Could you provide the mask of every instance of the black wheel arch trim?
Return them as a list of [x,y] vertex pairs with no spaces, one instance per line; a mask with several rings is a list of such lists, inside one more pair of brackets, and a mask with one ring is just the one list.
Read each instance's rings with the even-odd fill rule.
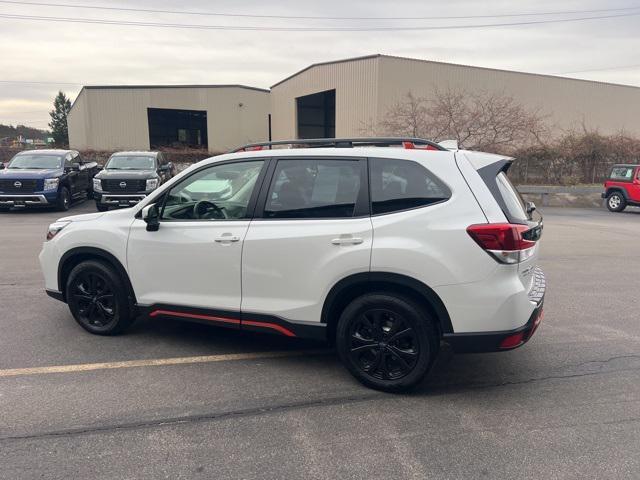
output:
[[64,301],[67,302],[66,293],[65,276],[70,273],[70,269],[64,268],[68,261],[78,256],[87,256],[104,260],[114,267],[125,283],[128,293],[129,300],[132,307],[136,303],[135,292],[129,278],[127,271],[118,259],[112,254],[102,249],[94,247],[77,247],[65,252],[61,258],[58,265],[58,288],[62,295]]
[[336,301],[339,301],[340,295],[352,289],[359,287],[371,288],[375,289],[375,284],[391,284],[403,288],[407,288],[422,299],[429,303],[437,316],[438,323],[441,333],[453,333],[453,328],[449,314],[444,304],[435,291],[422,282],[416,279],[405,275],[387,272],[363,272],[348,276],[337,282],[332,288],[327,295],[324,302],[321,315],[321,323],[325,324],[329,324],[331,320],[329,316]]
[[605,198],[607,198],[614,193],[617,192],[621,193],[626,201],[630,200],[628,199],[628,193],[625,188],[618,186],[614,187],[608,187],[605,194]]

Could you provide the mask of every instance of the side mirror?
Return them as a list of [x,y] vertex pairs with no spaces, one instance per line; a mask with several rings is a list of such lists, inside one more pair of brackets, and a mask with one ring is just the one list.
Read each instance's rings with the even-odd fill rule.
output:
[[5,164],[2,162],[0,162],[0,170],[5,169]]
[[158,231],[160,225],[159,218],[159,213],[156,204],[152,204],[145,206],[142,210],[142,219],[146,222],[146,231]]
[[535,211],[536,211],[536,206],[534,202],[527,202],[526,205],[526,211],[529,216]]

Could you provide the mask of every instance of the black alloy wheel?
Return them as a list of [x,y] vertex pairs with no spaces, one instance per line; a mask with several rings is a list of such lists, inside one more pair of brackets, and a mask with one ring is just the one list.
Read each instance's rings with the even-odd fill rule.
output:
[[416,333],[409,323],[399,314],[387,309],[372,308],[364,311],[352,322],[350,330],[350,349],[349,353],[352,362],[359,366],[362,371],[376,378],[384,380],[394,380],[402,378],[411,372],[415,366],[419,355],[420,345]]
[[107,280],[97,272],[88,272],[84,272],[75,279],[73,290],[67,294],[71,295],[78,307],[78,315],[84,323],[97,327],[103,327],[107,326],[115,320],[117,307],[115,300],[115,295]]
[[129,306],[128,297],[122,280],[110,265],[98,261],[90,260],[79,264],[72,270],[67,281],[66,294],[67,302],[72,313],[77,322],[88,331],[95,334],[108,335],[119,333],[131,324],[133,318]]
[[362,383],[373,388],[386,391],[399,391],[411,388],[419,384],[428,372],[438,350],[439,340],[433,319],[423,307],[412,300],[396,294],[372,293],[356,298],[344,310],[338,322],[336,334],[336,346],[341,359],[346,368]]

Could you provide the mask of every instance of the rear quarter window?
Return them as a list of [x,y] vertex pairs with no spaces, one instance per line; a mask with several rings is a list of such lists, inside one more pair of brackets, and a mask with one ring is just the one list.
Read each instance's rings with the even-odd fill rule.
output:
[[634,167],[614,167],[611,172],[610,179],[614,180],[625,181],[630,181],[633,176]]
[[371,213],[375,215],[395,212],[429,205],[447,200],[451,197],[451,191],[441,180],[420,164],[414,161],[406,160],[372,158],[370,162]]

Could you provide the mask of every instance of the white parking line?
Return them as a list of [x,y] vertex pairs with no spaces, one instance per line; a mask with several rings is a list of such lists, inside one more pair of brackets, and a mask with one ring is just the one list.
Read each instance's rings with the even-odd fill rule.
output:
[[141,360],[64,365],[9,369],[0,370],[0,377],[9,377],[61,373],[71,373],[100,370],[160,366],[187,364],[209,363],[231,361],[265,359],[328,354],[330,350],[322,350],[290,351],[261,352],[183,357]]

